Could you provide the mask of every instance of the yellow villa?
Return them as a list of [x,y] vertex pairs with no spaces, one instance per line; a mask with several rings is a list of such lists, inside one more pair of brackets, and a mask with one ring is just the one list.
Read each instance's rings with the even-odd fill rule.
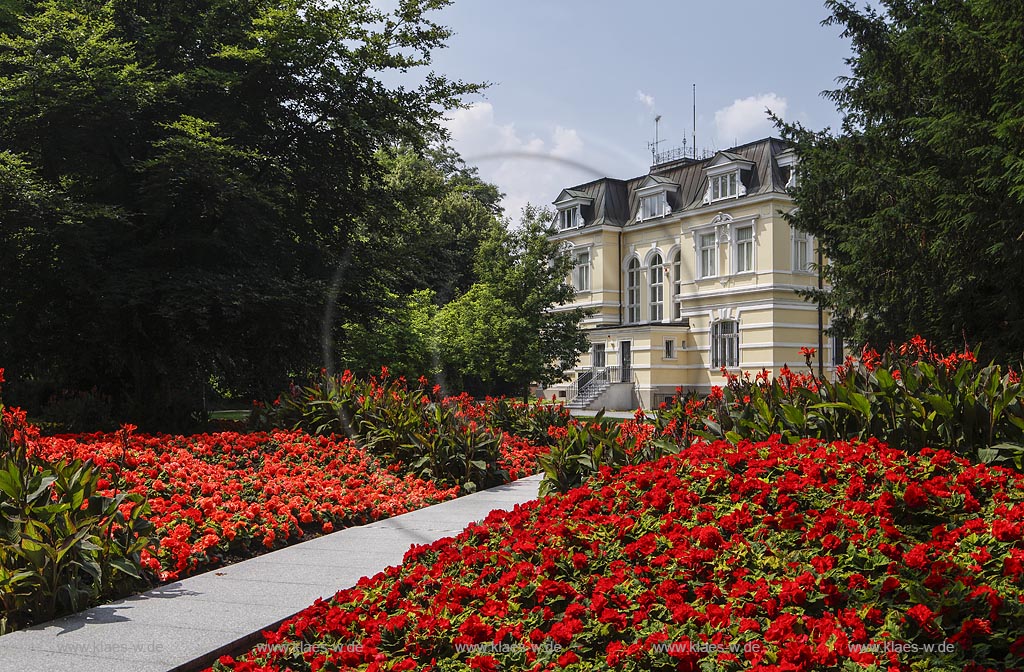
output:
[[[591,346],[563,384],[545,390],[578,408],[632,409],[657,407],[678,389],[704,391],[723,382],[721,366],[735,373],[805,367],[800,347],[818,347],[820,324],[828,329],[828,314],[819,317],[817,305],[800,297],[797,291],[818,286],[814,239],[790,227],[781,214],[795,207],[786,189],[796,180],[795,154],[781,140],[769,138],[696,159],[669,152],[659,156],[647,175],[627,180],[604,178],[563,190],[555,200],[557,239],[563,241],[575,264],[571,280],[577,291],[574,307],[590,307],[595,313],[583,323]],[[827,371],[842,358],[841,340],[825,338],[822,355]]]

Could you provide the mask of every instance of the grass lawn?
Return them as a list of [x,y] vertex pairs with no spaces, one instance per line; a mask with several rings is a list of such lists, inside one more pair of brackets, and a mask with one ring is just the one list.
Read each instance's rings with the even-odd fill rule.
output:
[[248,409],[242,409],[240,410],[226,410],[214,411],[209,414],[210,420],[244,421],[248,419],[250,412]]

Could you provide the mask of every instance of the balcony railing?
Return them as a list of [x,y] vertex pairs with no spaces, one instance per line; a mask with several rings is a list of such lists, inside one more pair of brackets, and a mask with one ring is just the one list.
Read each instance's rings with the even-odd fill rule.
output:
[[693,161],[702,160],[710,157],[711,153],[706,149],[695,152],[684,144],[653,155],[653,165],[659,165],[682,159],[688,159]]

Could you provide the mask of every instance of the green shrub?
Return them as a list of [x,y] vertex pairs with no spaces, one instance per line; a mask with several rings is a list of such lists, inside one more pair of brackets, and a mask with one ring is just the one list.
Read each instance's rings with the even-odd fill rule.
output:
[[525,439],[537,445],[551,444],[552,439],[549,433],[549,427],[566,427],[573,418],[564,405],[551,403],[529,403],[516,399],[502,397],[498,398],[487,398],[482,406],[489,426]]
[[539,458],[545,475],[540,488],[541,496],[556,493],[564,493],[581,485],[602,467],[616,468],[648,462],[679,451],[681,446],[671,438],[657,432],[656,426],[648,422],[642,411],[638,411],[634,419],[619,422],[605,418],[603,410],[591,421],[571,420],[564,426],[550,426],[549,431],[552,444],[549,452]]
[[974,351],[944,355],[936,352],[922,339],[916,338],[898,348],[893,347],[882,354],[867,349],[859,359],[850,358],[837,371],[836,380],[818,379],[809,364],[815,350],[805,349],[810,372],[801,374],[784,367],[776,378],[764,371],[752,380],[748,374],[742,377],[724,372],[728,385],[715,389],[703,400],[678,398],[659,414],[658,427],[684,442],[694,438],[762,441],[776,433],[792,444],[804,438],[839,440],[875,438],[913,453],[925,447],[948,450],[979,461],[1024,467],[1024,398],[1019,372],[993,364],[979,367]]
[[[387,464],[400,465],[408,472],[446,486],[457,485],[466,493],[507,482],[509,475],[500,465],[502,437],[501,431],[505,426],[524,427],[535,434],[542,419],[530,419],[518,409],[498,403],[482,406],[466,395],[441,399],[438,388],[428,391],[426,379],[420,379],[418,387],[410,387],[403,378],[392,378],[384,368],[380,375],[366,380],[357,379],[348,372],[334,377],[322,370],[308,387],[295,386],[271,404],[258,404],[251,416],[250,425],[263,430],[272,426],[299,428],[313,434],[337,434],[346,436]],[[503,424],[492,428],[488,407],[504,418]],[[543,417],[553,417],[556,412],[544,410]]]
[[38,431],[26,423],[23,411],[5,408],[0,402],[0,606],[0,634],[79,610],[106,599],[123,596],[153,584],[153,577],[141,565],[141,551],[151,544],[147,535],[152,527],[144,517],[148,510],[143,496],[121,492],[112,497],[100,496],[100,471],[89,461],[49,463],[31,454],[30,441]]
[[440,402],[430,404],[426,411],[429,419],[425,430],[413,434],[412,443],[415,453],[410,464],[413,473],[422,478],[441,483],[458,483],[464,491],[472,492],[502,484],[509,480],[509,474],[499,467],[501,436],[472,420],[464,423],[455,409]]

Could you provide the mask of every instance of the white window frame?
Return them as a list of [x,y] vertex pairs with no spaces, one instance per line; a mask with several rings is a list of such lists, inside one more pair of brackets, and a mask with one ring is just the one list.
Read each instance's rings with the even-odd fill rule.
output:
[[635,324],[641,322],[641,265],[639,259],[635,256],[628,262],[625,272],[625,280],[624,284],[626,299],[625,305],[626,321],[629,324]]
[[[754,224],[752,223],[735,227],[733,234],[734,246],[733,244],[734,270],[735,274],[753,273],[755,270],[756,248],[756,240]],[[750,239],[744,240],[740,240],[740,232],[749,231],[750,235]],[[745,252],[743,248],[747,248]]]
[[591,290],[591,253],[589,249],[578,251],[573,254],[574,265],[573,274],[573,283],[576,290],[582,292]]
[[[713,278],[718,276],[718,244],[717,235],[714,230],[704,230],[695,232],[697,257],[698,279],[704,279]],[[706,239],[710,239],[710,244],[706,244]],[[707,252],[707,257],[705,260],[705,252]]]
[[669,213],[667,196],[667,192],[663,191],[657,193],[641,196],[637,221],[644,221],[663,217]]
[[665,313],[664,309],[665,279],[665,274],[663,260],[661,254],[655,254],[652,258],[649,267],[649,322],[663,322]]
[[672,295],[671,299],[673,307],[673,319],[677,321],[681,320],[682,316],[682,306],[677,297],[681,294],[682,288],[682,279],[681,275],[682,269],[681,261],[682,257],[681,249],[677,249],[672,258]]
[[743,182],[742,177],[744,171],[752,171],[755,165],[753,161],[741,158],[730,158],[719,154],[705,170],[707,178],[707,186],[702,202],[706,205],[714,202],[742,197],[747,194],[746,186]]
[[796,165],[789,165],[787,166],[781,166],[780,169],[788,172],[784,175],[787,179],[783,189],[790,190],[796,188],[798,183],[798,177]]
[[[791,228],[791,240],[792,270],[795,273],[801,273],[808,274],[813,273],[812,265],[813,238],[810,234]],[[800,256],[798,253],[799,246],[803,246],[804,264],[801,266],[798,262]]]
[[582,215],[581,210],[579,205],[569,207],[559,210],[557,214],[558,220],[558,230],[563,231],[578,228],[583,225]]
[[[710,344],[711,350],[711,368],[716,370],[722,367],[731,368],[737,368],[740,364],[740,332],[738,320],[720,320],[712,323]],[[725,330],[728,324],[728,331]]]
[[741,184],[739,169],[726,173],[710,177],[711,202],[714,202],[738,197],[740,193],[739,185]]

